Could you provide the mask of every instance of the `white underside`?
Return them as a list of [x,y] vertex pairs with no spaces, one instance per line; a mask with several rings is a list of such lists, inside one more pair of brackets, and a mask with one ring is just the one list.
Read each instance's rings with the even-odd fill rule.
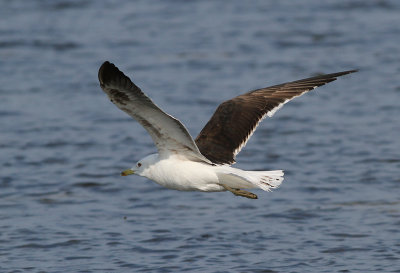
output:
[[154,155],[151,161],[146,167],[141,170],[134,170],[137,174],[144,176],[167,188],[184,191],[225,191],[221,184],[227,185],[232,188],[243,189],[260,188],[266,191],[276,188],[282,183],[284,174],[282,170],[268,171],[246,171],[225,165],[220,165],[214,166],[205,163],[190,161],[177,155],[172,155],[167,158],[159,158],[158,155]]

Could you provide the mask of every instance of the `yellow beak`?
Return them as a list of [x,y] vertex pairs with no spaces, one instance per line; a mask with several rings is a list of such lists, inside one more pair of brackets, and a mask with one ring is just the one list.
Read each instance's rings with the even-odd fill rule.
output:
[[126,176],[131,175],[135,173],[133,170],[129,169],[126,170],[122,172],[121,171],[121,176]]

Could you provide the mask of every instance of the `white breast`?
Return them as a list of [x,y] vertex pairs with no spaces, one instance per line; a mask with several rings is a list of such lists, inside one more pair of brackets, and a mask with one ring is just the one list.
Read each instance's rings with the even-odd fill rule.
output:
[[218,178],[215,172],[216,167],[208,164],[186,160],[178,156],[173,155],[166,158],[158,158],[142,175],[154,181],[162,186],[172,189],[186,191],[220,191],[224,189],[218,185]]

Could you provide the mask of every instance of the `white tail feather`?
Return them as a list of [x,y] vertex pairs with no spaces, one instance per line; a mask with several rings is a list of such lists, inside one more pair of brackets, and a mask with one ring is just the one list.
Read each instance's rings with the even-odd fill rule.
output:
[[270,191],[273,189],[278,188],[283,181],[284,179],[284,172],[281,170],[275,170],[273,171],[246,171],[246,180],[250,180],[249,181],[265,191]]
[[270,191],[278,187],[282,183],[284,174],[283,170],[265,171],[246,171],[238,169],[232,168],[228,168],[230,169],[217,174],[220,182],[230,187],[235,188],[243,189],[256,188],[260,188],[265,191]]

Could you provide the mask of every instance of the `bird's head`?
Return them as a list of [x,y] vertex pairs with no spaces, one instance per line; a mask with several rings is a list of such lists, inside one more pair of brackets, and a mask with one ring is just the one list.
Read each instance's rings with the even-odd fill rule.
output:
[[121,173],[122,176],[125,176],[135,174],[142,176],[146,176],[146,174],[149,170],[150,166],[155,162],[155,156],[157,155],[152,154],[138,161],[133,167],[122,172]]

